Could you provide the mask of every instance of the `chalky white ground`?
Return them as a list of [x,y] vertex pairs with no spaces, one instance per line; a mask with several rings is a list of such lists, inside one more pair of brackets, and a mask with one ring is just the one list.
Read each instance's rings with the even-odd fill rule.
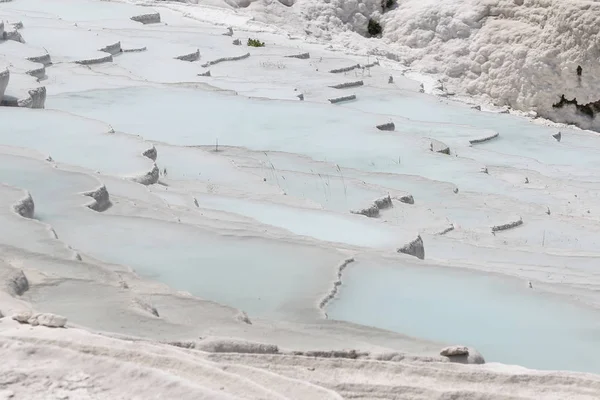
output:
[[[469,144],[497,133],[480,125],[506,116],[480,112],[420,93],[420,84],[402,76],[403,65],[382,59],[373,67],[333,75],[329,70],[376,61],[374,57],[333,52],[329,43],[303,41],[298,28],[323,22],[293,14],[302,8],[326,17],[325,7],[299,2],[286,12],[281,4],[254,3],[244,11],[220,4],[194,6],[160,2],[148,7],[94,0],[17,0],[0,4],[5,31],[21,20],[24,43],[0,42],[0,71],[11,70],[6,94],[26,97],[32,88],[47,87],[46,110],[0,107],[0,308],[0,399],[114,399],[119,398],[246,399],[437,399],[598,399],[600,376],[587,373],[534,370],[491,362],[480,366],[452,363],[438,353],[446,344],[472,345],[422,339],[323,317],[331,302],[341,316],[346,292],[361,295],[360,283],[370,271],[418,268],[443,281],[446,271],[464,273],[464,283],[477,274],[514,284],[540,298],[596,313],[600,305],[600,278],[595,269],[599,237],[598,166],[600,146],[594,133],[562,127],[546,128],[543,121],[501,120],[533,127],[520,139],[509,132],[481,145]],[[67,316],[66,329],[19,323],[9,317],[26,310]],[[426,108],[422,118],[406,118],[389,107],[394,98]],[[122,49],[147,49],[114,55],[113,61],[82,66],[76,62],[107,58],[100,49],[119,42]],[[45,80],[31,77],[31,58],[44,56],[48,51],[54,64],[45,66]],[[424,241],[425,260],[395,252],[418,237]],[[129,17],[160,12],[162,23],[143,25]],[[378,311],[392,316],[399,300],[389,296]],[[357,101],[333,106],[328,99],[357,93]],[[376,206],[380,218],[370,218],[349,212]],[[446,289],[440,282],[421,288],[434,298]],[[249,36],[265,41],[266,47],[258,50],[244,45]],[[429,120],[439,108],[459,120]],[[361,79],[365,85],[347,90],[330,87]],[[200,61],[188,62],[174,59],[200,50]],[[251,56],[202,67],[207,62],[247,54]],[[434,143],[448,146],[450,155],[430,151]],[[374,126],[394,121],[396,131],[379,131]],[[333,36],[333,45],[345,44],[341,33]],[[572,343],[546,351],[568,352]],[[285,57],[310,52],[308,60]],[[464,310],[449,311],[459,322]],[[470,2],[447,2],[460,9]],[[561,143],[550,136],[561,129]],[[377,200],[389,195],[392,206]],[[214,113],[230,116],[217,122]],[[234,36],[222,35],[233,25]],[[197,76],[210,68],[211,76]]]

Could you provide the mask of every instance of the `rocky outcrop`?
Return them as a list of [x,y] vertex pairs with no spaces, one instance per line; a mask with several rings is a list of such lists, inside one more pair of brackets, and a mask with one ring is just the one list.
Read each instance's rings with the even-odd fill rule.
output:
[[211,75],[211,74],[210,70],[208,70],[202,73],[197,74],[198,76],[205,77],[210,77]]
[[200,57],[200,53],[198,48],[195,52],[182,55],[174,57],[174,58],[178,60],[192,62],[197,61]]
[[7,87],[10,79],[10,72],[7,67],[6,69],[2,70],[0,70],[0,105],[2,101]]
[[360,81],[347,82],[330,86],[331,88],[338,89],[342,89],[356,87],[364,85],[364,83],[362,80],[358,80]]
[[120,41],[113,44],[110,44],[98,50],[100,51],[108,53],[112,55],[114,55],[118,54],[122,52],[121,46],[121,42]]
[[392,122],[387,122],[389,123],[379,124],[381,125],[376,125],[376,128],[383,131],[395,131],[395,124]]
[[284,57],[291,58],[304,59],[308,59],[310,58],[310,54],[307,52],[298,54],[290,55]]
[[356,100],[356,95],[348,95],[350,96],[346,96],[329,99],[330,104],[334,104],[342,102]]
[[407,195],[399,196],[394,197],[394,199],[406,204],[414,204],[414,198],[412,195],[408,194]]
[[518,218],[520,219],[510,222],[500,225],[495,225],[491,227],[492,232],[494,232],[506,230],[514,228],[519,226],[523,224],[523,221],[521,217]]
[[381,210],[393,207],[392,198],[388,195],[374,200],[372,204],[368,207],[362,209],[349,211],[354,214],[358,214],[366,216],[372,218],[378,217],[380,213],[380,209]]
[[352,71],[352,70],[361,68],[360,65],[361,64],[357,64],[352,66],[335,69],[330,70],[329,72],[332,73],[342,73]]
[[28,90],[28,97],[23,99],[18,99],[18,106],[23,107],[36,109],[40,109],[45,107],[45,102],[47,94],[46,87],[42,86],[37,88]]
[[109,62],[113,62],[113,59],[112,54],[106,54],[108,55],[101,56],[85,59],[75,61],[75,63],[83,65],[91,65],[104,63]]
[[224,57],[214,60],[206,62],[201,66],[205,68],[222,62],[230,61],[233,61],[242,60],[250,57],[250,52],[239,56],[225,57]]
[[122,52],[125,53],[132,53],[143,52],[147,51],[147,47],[143,46],[145,47],[133,48],[122,48]]
[[552,135],[553,138],[558,142],[560,142],[562,138],[562,133],[560,132],[557,133]]
[[436,234],[438,235],[444,235],[454,230],[455,228],[453,224],[450,225],[450,226],[441,231]]
[[22,270],[15,270],[6,277],[5,284],[8,293],[14,296],[20,296],[26,292],[29,288],[29,283],[27,278]]
[[29,311],[25,311],[12,316],[12,320],[13,319],[21,323],[28,324],[35,326],[39,325],[54,328],[64,328],[67,322],[67,318],[55,314],[49,313],[38,313],[34,314]]
[[240,39],[234,39],[232,42],[233,45],[240,46],[242,45],[242,43]]
[[93,210],[98,212],[102,212],[106,210],[112,206],[110,199],[109,193],[104,184],[97,189],[92,191],[82,193],[84,196],[92,197],[95,201],[88,205],[88,207]]
[[201,351],[213,353],[231,353],[254,354],[278,354],[279,352],[278,346],[270,344],[266,344],[233,339],[209,338],[196,343],[195,348]]
[[484,364],[485,360],[481,354],[477,350],[463,346],[450,346],[441,350],[440,355],[446,358],[451,362],[466,364]]
[[48,53],[38,56],[36,56],[28,57],[27,60],[34,62],[43,64],[44,66],[48,66],[52,64],[51,58],[49,54]]
[[152,145],[152,147],[146,150],[142,153],[142,155],[154,161],[156,161],[157,157],[157,151],[154,145]]
[[328,314],[324,311],[327,305],[336,295],[338,291],[339,286],[341,286],[342,282],[342,277],[344,269],[351,263],[355,261],[353,257],[348,259],[344,260],[344,262],[338,266],[337,274],[336,279],[333,283],[333,285],[331,289],[323,299],[319,302],[319,307],[323,312],[326,319]]
[[450,150],[448,146],[442,142],[432,139],[430,143],[430,150],[434,152],[450,155]]
[[249,325],[252,325],[252,323],[249,317],[246,312],[242,311],[240,311],[235,317],[236,320],[240,322],[242,322]]
[[152,169],[145,174],[141,176],[133,178],[133,181],[145,185],[151,185],[157,183],[159,179],[160,172],[158,166],[154,164]]
[[10,31],[5,29],[2,33],[2,40],[12,40],[21,43],[25,43],[24,39],[18,30],[13,27]]
[[374,204],[373,204],[368,207],[361,209],[353,210],[349,211],[353,214],[363,215],[368,217],[371,218],[375,218],[379,216],[380,212],[379,208]]
[[470,140],[469,141],[470,144],[472,145],[482,143],[489,141],[490,141],[499,137],[499,133],[497,132],[490,135],[483,137]]
[[132,20],[136,22],[139,22],[143,24],[147,24],[160,23],[161,21],[160,13],[156,12],[155,13],[151,13],[134,16],[130,18]]
[[420,235],[417,238],[401,248],[397,249],[397,252],[413,256],[423,260],[425,256],[424,246],[423,241]]
[[159,313],[158,313],[157,309],[148,302],[142,299],[138,298],[137,298],[133,301],[135,306],[146,312],[151,314],[156,317],[160,317]]
[[13,207],[15,212],[23,217],[28,218],[33,218],[34,214],[35,208],[34,202],[31,196],[28,192],[27,195],[17,203]]

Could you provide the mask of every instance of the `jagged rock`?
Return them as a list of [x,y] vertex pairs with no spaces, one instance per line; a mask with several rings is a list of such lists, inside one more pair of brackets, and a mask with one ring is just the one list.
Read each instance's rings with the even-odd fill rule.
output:
[[332,88],[339,89],[343,89],[348,88],[361,86],[364,84],[362,80],[358,80],[360,81],[347,82],[330,86]]
[[211,74],[210,70],[208,70],[202,73],[199,73],[198,76],[206,77],[210,77],[211,75]]
[[561,131],[557,133],[552,135],[553,138],[557,140],[557,142],[560,142],[562,137]]
[[306,59],[308,59],[310,58],[310,54],[307,52],[305,53],[303,53],[291,55],[285,56],[288,58]]
[[390,208],[393,206],[392,200],[389,194],[386,196],[382,197],[375,200],[374,201],[374,205],[378,207],[379,210]]
[[131,20],[145,24],[160,23],[161,19],[160,15],[157,11],[156,13],[152,13],[135,16],[134,16],[130,18]]
[[332,104],[340,103],[341,102],[354,100],[356,99],[356,95],[348,95],[350,96],[346,96],[335,98],[329,99],[329,102]]
[[235,318],[236,320],[247,324],[252,325],[252,323],[248,316],[246,312],[242,311],[239,311],[241,312],[237,314]]
[[439,153],[450,155],[450,151],[449,147],[445,144],[441,142],[436,140],[432,140],[430,144],[430,150]]
[[159,179],[160,171],[157,165],[155,164],[154,164],[152,169],[148,172],[142,176],[133,178],[133,181],[145,185],[151,185],[157,183]]
[[157,157],[157,151],[154,145],[152,145],[152,147],[146,150],[142,153],[142,155],[154,161],[156,161]]
[[31,196],[28,192],[27,195],[16,204],[13,207],[15,212],[23,217],[28,218],[33,218],[35,209],[35,205]]
[[388,84],[392,84],[394,81],[394,79],[392,75],[390,75],[388,79]]
[[258,354],[277,354],[279,351],[278,346],[270,344],[266,344],[233,339],[209,338],[196,344],[196,349],[207,352],[216,353],[235,353]]
[[389,123],[379,124],[381,125],[376,125],[376,128],[383,131],[394,131],[395,129],[395,124],[392,122],[387,122]]
[[409,195],[399,196],[401,197],[396,197],[396,199],[403,203],[408,204],[414,204],[414,199],[412,195],[408,194]]
[[467,355],[469,354],[469,350],[467,347],[463,346],[448,346],[450,347],[446,347],[441,350],[440,355],[449,357],[452,356],[463,355]]
[[23,311],[16,314],[12,315],[12,319],[20,323],[28,323],[29,320],[32,316],[32,312],[30,311]]
[[[485,360],[483,356],[476,350],[472,348],[468,348],[461,346],[451,346],[441,350],[443,351],[448,349],[449,354],[451,354],[455,349],[456,353],[455,355],[447,355],[440,353],[442,356],[447,357],[450,362],[466,364],[485,364]],[[466,353],[464,353],[464,349],[468,349]]]
[[6,280],[6,286],[9,293],[13,295],[20,296],[28,290],[29,290],[29,283],[27,278],[21,269],[12,273]]
[[417,238],[401,248],[397,249],[397,252],[410,255],[418,258],[422,260],[424,259],[425,254],[423,241],[420,235]]
[[184,61],[192,62],[197,61],[200,57],[200,53],[198,48],[195,52],[175,57],[175,59],[181,60]]
[[122,52],[121,45],[120,41],[113,44],[110,44],[98,50],[100,51],[108,53],[112,55],[115,55]]
[[521,217],[518,220],[511,222],[505,224],[492,226],[492,232],[494,232],[506,230],[514,228],[519,226],[523,224],[523,221]]
[[459,191],[459,189],[458,188],[454,188],[453,191],[456,195]]
[[242,45],[242,43],[240,39],[236,39],[232,41],[233,45],[240,46]]
[[64,328],[67,322],[67,318],[57,315],[50,313],[42,313],[38,314],[35,314],[26,322],[33,326],[41,325],[43,326],[55,328]]
[[374,204],[373,204],[369,207],[358,210],[351,210],[350,212],[354,214],[358,214],[366,216],[372,218],[378,217],[379,215],[379,208]]
[[156,317],[160,317],[160,316],[156,308],[149,303],[142,299],[137,298],[133,302],[143,310],[155,316]]
[[101,212],[104,211],[112,206],[109,193],[107,190],[105,185],[102,186],[95,190],[83,193],[83,195],[93,198],[95,200],[93,203],[88,205],[89,208],[95,211]]
[[302,94],[300,94],[296,96],[299,100],[303,101],[304,99],[304,95]]
[[222,34],[225,36],[233,36],[233,28],[231,27],[227,27],[228,31],[225,33]]
[[481,107],[482,106],[479,105],[471,107],[473,109],[479,111],[481,111]]
[[328,71],[331,73],[340,73],[352,71],[352,70],[360,68],[360,65],[358,64],[352,66],[335,69]]

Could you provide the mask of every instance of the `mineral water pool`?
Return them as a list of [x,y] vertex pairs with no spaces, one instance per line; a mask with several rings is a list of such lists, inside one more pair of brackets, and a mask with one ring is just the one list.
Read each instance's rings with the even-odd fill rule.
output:
[[419,266],[407,266],[400,261],[396,263],[359,259],[345,269],[338,297],[327,307],[328,318],[348,321],[404,333],[408,335],[446,343],[472,346],[480,351],[487,361],[521,365],[530,368],[600,372],[600,312],[573,304],[565,300],[530,289],[525,281],[447,269]]

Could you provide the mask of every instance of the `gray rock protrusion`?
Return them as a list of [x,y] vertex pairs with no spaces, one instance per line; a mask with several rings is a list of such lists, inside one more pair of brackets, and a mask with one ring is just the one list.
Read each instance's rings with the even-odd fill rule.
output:
[[101,185],[99,188],[92,191],[84,192],[83,195],[93,198],[94,202],[88,205],[89,208],[93,210],[98,212],[102,212],[106,210],[112,206],[109,193],[107,190],[105,185]]
[[229,57],[224,57],[210,61],[206,62],[207,63],[202,64],[202,67],[206,68],[213,65],[223,62],[230,61],[236,61],[245,59],[250,57],[250,53],[247,53],[242,55]]
[[233,33],[233,29],[232,27],[228,27],[226,33],[223,33],[224,36],[233,36],[234,32]]
[[146,185],[151,185],[157,183],[159,179],[160,174],[160,170],[156,164],[154,164],[152,169],[150,171],[143,175],[138,177],[134,177],[133,180],[134,181],[141,184]]
[[241,311],[236,315],[235,319],[240,322],[242,322],[249,325],[252,325],[252,323],[249,317],[246,312],[242,311]]
[[493,134],[485,137],[473,139],[468,142],[472,145],[482,143],[489,141],[490,141],[499,137],[499,132],[498,134],[497,132]]
[[10,72],[7,67],[7,69],[0,71],[0,103],[2,103],[5,91],[8,85],[10,78]]
[[331,73],[340,73],[347,72],[351,71],[355,69],[359,69],[360,68],[360,64],[357,64],[352,66],[335,69],[328,71]]
[[423,260],[425,256],[424,244],[422,239],[419,234],[418,237],[406,245],[402,247],[397,249],[397,252],[413,256]]
[[412,195],[408,194],[408,195],[399,196],[394,198],[401,202],[407,204],[414,204],[414,198]]
[[296,96],[299,100],[303,101],[304,99],[304,94],[300,94]]
[[209,70],[206,71],[202,73],[199,73],[198,76],[205,77],[211,77],[211,71]]
[[332,104],[340,103],[342,102],[356,100],[356,95],[348,95],[350,96],[346,96],[329,99],[329,102]]
[[149,313],[155,316],[156,317],[160,317],[160,316],[156,308],[148,302],[142,299],[138,298],[134,299],[134,304],[144,311]]
[[562,137],[562,133],[560,131],[557,133],[552,135],[553,138],[558,142],[560,142]]
[[440,355],[447,358],[451,362],[459,363],[464,364],[485,364],[485,360],[481,354],[477,350],[463,346],[450,346],[443,349],[440,353]]
[[29,290],[29,283],[27,278],[22,270],[15,270],[7,277],[5,283],[8,293],[14,296],[20,296]]
[[389,208],[393,207],[392,199],[390,195],[388,195],[374,200],[374,205],[378,207],[380,210]]
[[147,24],[160,23],[161,21],[160,13],[156,12],[155,13],[151,13],[134,16],[130,18],[131,20],[142,23],[143,24]]
[[430,150],[434,152],[450,155],[450,150],[448,146],[442,142],[438,141],[439,140],[432,139],[430,145]]
[[201,351],[213,353],[231,353],[254,354],[278,354],[279,350],[277,345],[267,344],[234,339],[212,338],[207,338],[195,344],[195,348]]
[[54,328],[64,328],[67,322],[67,318],[57,315],[50,313],[38,313],[40,314],[35,314],[26,322],[34,327],[39,325]]
[[120,41],[113,44],[110,44],[98,50],[100,51],[108,53],[112,55],[114,55],[118,54],[122,52],[121,46],[121,42]]
[[233,45],[240,46],[242,45],[242,43],[240,39],[236,39],[232,41]]
[[157,151],[154,145],[152,145],[152,147],[146,150],[142,153],[142,155],[154,161],[156,161],[157,157]]
[[75,61],[76,64],[85,65],[92,65],[110,62],[113,62],[113,58],[112,54],[106,54],[108,55],[88,59],[84,59]]
[[28,193],[25,197],[17,202],[13,207],[15,212],[23,217],[28,218],[33,218],[35,209],[35,205],[30,193]]
[[174,57],[176,59],[183,61],[192,62],[196,61],[200,59],[200,52],[198,48],[195,52],[182,55]]
[[376,125],[376,128],[382,131],[395,131],[395,126],[394,122],[387,122],[389,123],[379,124],[381,125]]
[[319,307],[323,312],[326,319],[328,314],[324,311],[327,305],[336,295],[338,291],[339,287],[342,283],[342,278],[343,272],[347,266],[356,260],[353,258],[348,258],[341,263],[338,267],[336,279],[333,283],[332,288],[320,302]]
[[306,59],[308,59],[310,58],[310,54],[308,52],[304,52],[306,53],[303,53],[291,55],[285,56],[288,58]]
[[494,232],[506,230],[514,228],[519,226],[523,224],[523,221],[521,217],[518,218],[520,219],[504,224],[492,226],[491,230]]
[[143,46],[144,47],[134,48],[122,48],[122,52],[125,53],[130,53],[143,52],[147,51],[147,47]]
[[39,56],[36,56],[28,57],[27,60],[34,62],[43,64],[44,66],[48,66],[52,64],[51,56],[47,53]]
[[342,89],[356,87],[364,85],[364,82],[361,80],[357,81],[355,81],[342,83],[330,86],[331,88],[338,89]]
[[442,232],[437,233],[437,235],[444,235],[454,230],[455,228],[453,224],[450,225],[450,226],[441,231]]
[[362,209],[353,210],[349,211],[353,214],[363,215],[368,217],[371,218],[375,218],[379,216],[380,212],[379,208],[374,204],[370,206]]

